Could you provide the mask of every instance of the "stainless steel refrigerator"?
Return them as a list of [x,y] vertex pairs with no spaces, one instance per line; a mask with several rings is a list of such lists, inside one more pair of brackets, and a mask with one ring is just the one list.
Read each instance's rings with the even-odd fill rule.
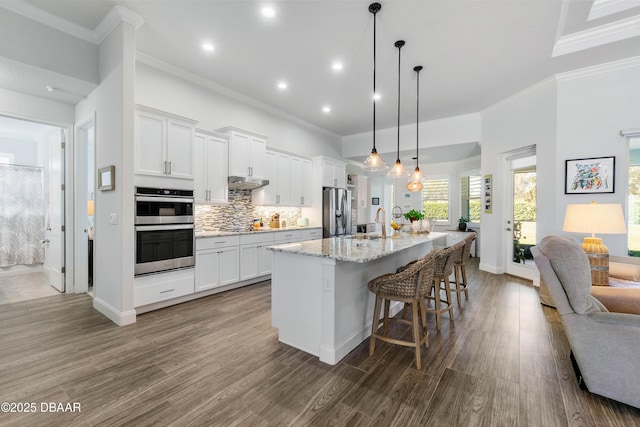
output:
[[323,237],[325,238],[340,235],[351,234],[351,191],[337,188],[323,188]]

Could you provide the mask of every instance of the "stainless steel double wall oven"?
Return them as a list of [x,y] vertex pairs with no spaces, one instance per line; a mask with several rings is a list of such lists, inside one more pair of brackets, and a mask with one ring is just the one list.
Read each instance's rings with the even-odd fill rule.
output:
[[195,265],[194,204],[194,193],[190,190],[165,189],[142,187],[137,187],[135,198],[135,222],[136,252],[135,275],[154,273],[183,268],[191,268]]

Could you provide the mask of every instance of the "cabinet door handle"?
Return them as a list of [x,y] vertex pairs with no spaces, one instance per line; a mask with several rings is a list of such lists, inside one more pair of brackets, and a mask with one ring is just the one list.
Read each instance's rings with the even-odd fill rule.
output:
[[168,174],[171,174],[172,173],[171,168],[172,170],[172,163],[170,160],[168,163],[169,169]]
[[338,179],[334,178],[334,186],[337,186],[337,180]]
[[167,161],[163,161],[163,173],[166,174],[167,174]]
[[276,195],[276,203],[279,204],[280,202],[280,195]]
[[169,293],[175,291],[175,289],[170,289],[161,291],[160,290],[160,294]]
[[304,198],[302,195],[300,198],[300,204],[304,204]]

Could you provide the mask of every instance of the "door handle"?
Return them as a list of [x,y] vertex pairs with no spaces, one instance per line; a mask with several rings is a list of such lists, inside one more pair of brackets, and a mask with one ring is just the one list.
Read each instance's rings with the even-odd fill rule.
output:
[[509,226],[508,228],[507,226],[506,231],[512,231],[512,230]]
[[41,240],[42,245],[43,244],[50,243],[50,240],[48,239],[44,239],[46,240]]

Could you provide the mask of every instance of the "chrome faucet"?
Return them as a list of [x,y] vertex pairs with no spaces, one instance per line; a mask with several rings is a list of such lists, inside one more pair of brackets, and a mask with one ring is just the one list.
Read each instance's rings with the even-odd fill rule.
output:
[[[381,223],[382,227],[382,239],[386,239],[386,213],[384,209],[385,208],[378,208],[376,213],[375,220],[376,223]],[[382,222],[380,222],[379,218],[381,210],[382,212]]]

